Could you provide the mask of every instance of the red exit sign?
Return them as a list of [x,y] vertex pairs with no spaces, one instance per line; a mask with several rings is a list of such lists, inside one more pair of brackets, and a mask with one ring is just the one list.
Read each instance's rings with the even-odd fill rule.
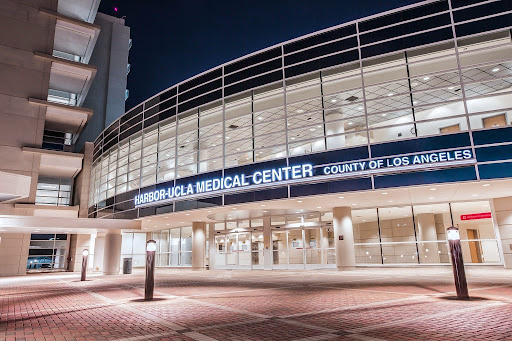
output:
[[491,212],[483,212],[485,213],[480,213],[464,215],[461,215],[460,218],[462,221],[467,220],[484,219],[491,218]]

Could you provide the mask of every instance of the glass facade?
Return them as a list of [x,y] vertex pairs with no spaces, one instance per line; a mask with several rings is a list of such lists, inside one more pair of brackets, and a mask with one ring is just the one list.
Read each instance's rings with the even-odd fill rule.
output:
[[68,251],[68,234],[31,234],[31,237],[27,262],[27,272],[36,271],[64,270],[67,262],[66,258]]
[[164,230],[152,234],[152,239],[157,242],[156,260],[155,261],[156,266],[191,266],[192,262],[192,227],[190,226]]
[[[95,143],[89,195],[90,217],[113,217],[116,212],[134,210],[129,202],[139,189],[200,174],[272,160],[284,160],[303,155],[361,147],[369,148],[399,140],[409,141],[417,138],[468,133],[471,149],[475,148],[474,136],[482,130],[511,126],[512,92],[511,88],[512,44],[510,34],[511,21],[506,20],[512,5],[505,1],[460,3],[453,0],[432,2],[371,19],[365,19],[292,41],[225,65],[168,89],[131,110],[105,130]],[[139,213],[135,209],[128,217],[137,217]]]
[[35,204],[38,205],[65,206],[71,206],[72,185],[73,179],[61,178],[39,177],[37,187]]

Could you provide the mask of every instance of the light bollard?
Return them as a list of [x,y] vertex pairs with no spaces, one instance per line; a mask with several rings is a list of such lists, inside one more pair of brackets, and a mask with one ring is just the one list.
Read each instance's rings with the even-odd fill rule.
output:
[[458,299],[469,299],[467,284],[462,255],[459,228],[452,226],[447,229],[447,236],[449,244],[452,263],[452,267],[454,276],[455,286]]
[[82,259],[81,276],[81,281],[85,281],[86,279],[87,266],[89,251],[88,253],[88,249],[84,249],[82,255],[83,255]]
[[146,248],[146,266],[145,289],[145,295],[144,300],[153,300],[154,284],[154,269],[155,261],[156,245],[156,241],[152,240],[148,240]]

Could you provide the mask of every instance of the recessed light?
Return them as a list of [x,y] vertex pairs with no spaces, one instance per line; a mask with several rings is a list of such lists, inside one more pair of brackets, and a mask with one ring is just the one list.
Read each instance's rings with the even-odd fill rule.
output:
[[497,68],[495,68],[491,70],[493,71],[491,72],[497,72],[501,69]]
[[393,93],[389,93],[387,96],[389,97],[395,95]]
[[353,207],[354,206],[358,205],[356,203],[352,203]]
[[321,128],[323,126],[319,125],[318,124],[317,128]]
[[296,202],[301,203],[304,201],[299,200]]
[[430,188],[431,191],[433,191],[437,190],[437,188]]
[[165,225],[169,226],[171,224],[168,223]]
[[348,122],[349,125],[353,125],[353,122]]
[[427,199],[431,200],[435,199],[435,197],[430,197]]
[[258,120],[263,120],[263,118],[262,117],[258,117]]
[[146,220],[149,222],[151,222],[151,220]]
[[262,207],[263,207],[267,206],[264,204],[259,205]]
[[425,81],[427,81],[431,78],[427,76],[422,79]]
[[453,90],[455,88],[452,86],[447,88],[449,89],[447,90]]
[[490,186],[490,184],[484,184],[481,186],[486,187]]
[[315,128],[310,128],[309,131],[314,132],[315,130]]
[[295,140],[295,137],[291,137],[291,140]]
[[392,200],[387,201],[390,203],[391,203],[394,201]]
[[337,198],[341,199],[345,199],[344,198],[343,196],[341,196]]
[[303,113],[305,111],[301,109],[299,109],[295,112],[299,113]]
[[336,103],[338,101],[335,99],[331,99],[331,100],[332,103]]
[[184,214],[187,216],[191,215],[187,213],[188,214]]
[[181,222],[181,224],[184,224],[184,222]]
[[384,195],[385,195],[389,194],[386,192],[381,193]]
[[417,82],[413,82],[412,84],[411,82],[411,86],[416,86],[419,84]]
[[356,109],[361,110],[363,109],[363,107],[359,107]]
[[419,102],[416,101],[411,102],[413,103],[413,105],[417,104]]
[[237,208],[232,208],[232,210],[237,210]]

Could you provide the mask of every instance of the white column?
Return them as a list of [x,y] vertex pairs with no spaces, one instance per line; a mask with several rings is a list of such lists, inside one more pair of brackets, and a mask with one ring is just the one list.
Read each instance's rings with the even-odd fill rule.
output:
[[[435,217],[433,213],[423,213],[416,216],[418,248],[420,255],[420,263],[440,263],[439,251],[437,240],[437,233],[435,221]],[[424,241],[435,241],[431,243],[420,243]]]
[[205,269],[206,247],[206,223],[202,222],[193,222],[192,225],[192,269]]
[[99,232],[96,237],[95,239],[94,248],[94,255],[92,263],[93,268],[93,272],[103,272],[104,247],[105,245],[105,233],[101,233]]
[[122,238],[120,230],[112,230],[107,232],[104,243],[103,262],[103,275],[115,275],[119,274],[120,268],[120,260],[121,254]]
[[492,200],[492,205],[494,209],[493,215],[495,227],[497,226],[496,236],[500,245],[503,258],[504,268],[512,268],[512,197],[496,198]]
[[335,207],[333,210],[333,219],[335,243],[336,255],[336,263],[338,270],[351,270],[355,269],[355,257],[354,242],[353,227],[350,207]]
[[272,270],[272,261],[273,257],[272,252],[272,246],[271,223],[271,218],[269,217],[264,217],[263,220],[263,226],[264,248],[263,254],[264,258],[264,270]]
[[81,272],[81,266],[83,254],[83,249],[89,249],[90,254],[94,253],[90,248],[91,235],[87,234],[75,234],[71,236],[71,243],[68,257],[69,256],[71,260],[70,264],[68,264],[68,271]]
[[208,231],[207,239],[209,242],[209,247],[207,251],[209,256],[208,267],[211,270],[215,269],[216,264],[215,263],[216,250],[215,239],[215,224],[210,222]]

